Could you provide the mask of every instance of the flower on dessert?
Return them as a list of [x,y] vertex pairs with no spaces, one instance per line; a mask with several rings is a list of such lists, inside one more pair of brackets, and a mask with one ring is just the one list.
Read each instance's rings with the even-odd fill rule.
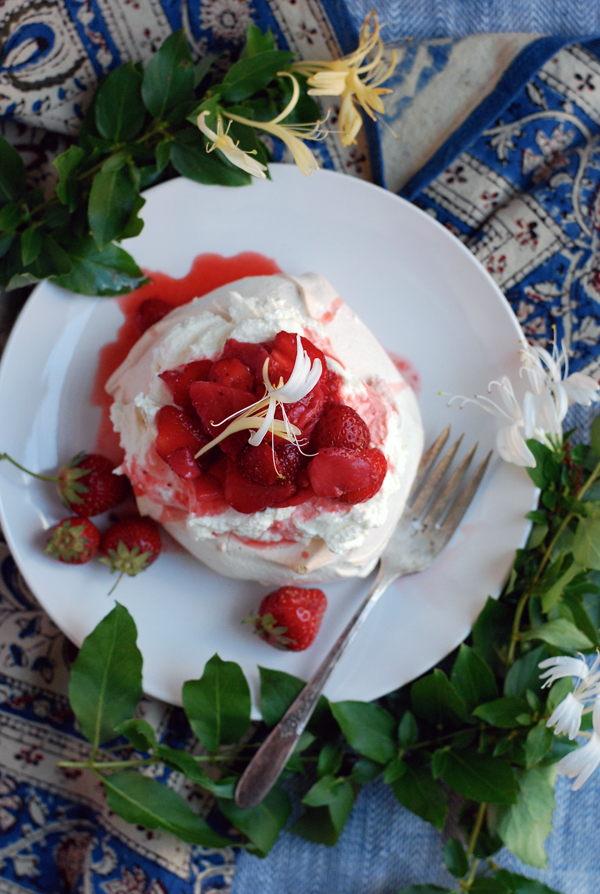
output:
[[206,123],[206,119],[210,112],[205,110],[198,115],[197,124],[200,131],[212,141],[212,145],[207,145],[205,150],[209,153],[216,149],[222,153],[230,162],[253,176],[265,178],[267,167],[252,157],[257,150],[245,151],[239,148],[239,144],[234,142],[228,134],[229,124],[226,130],[223,129],[223,121],[221,115],[217,115],[217,132],[213,131]]
[[294,64],[293,69],[308,77],[309,94],[316,96],[342,96],[339,120],[342,146],[354,144],[362,124],[359,106],[371,119],[376,120],[376,113],[384,113],[384,107],[381,96],[393,91],[380,86],[393,72],[397,63],[397,54],[393,50],[388,61],[384,61],[384,49],[377,14],[373,11],[366,17],[360,32],[358,48],[352,53],[334,61],[302,61]]
[[[207,452],[231,434],[245,429],[256,430],[249,438],[249,443],[253,446],[259,446],[268,432],[292,443],[300,449],[302,444],[298,439],[301,429],[289,422],[284,405],[297,402],[312,391],[321,377],[322,363],[318,358],[312,361],[302,345],[300,335],[296,335],[296,356],[294,366],[286,383],[281,376],[277,385],[273,386],[268,375],[269,357],[265,359],[262,372],[266,393],[264,397],[222,421],[220,425],[232,419],[228,427],[196,454],[196,459]],[[282,419],[275,419],[277,407],[281,408]]]
[[559,774],[575,779],[573,786],[573,791],[580,789],[600,763],[600,699],[597,699],[594,705],[592,714],[593,722],[593,731],[588,742],[570,753],[557,762],[556,768]]
[[600,385],[592,377],[579,373],[569,374],[568,355],[563,343],[559,351],[555,332],[552,353],[538,346],[523,345],[520,350],[521,366],[520,375],[526,375],[530,388],[524,395],[522,408],[517,399],[511,381],[505,376],[499,382],[493,381],[488,387],[488,394],[494,384],[498,387],[503,401],[503,407],[485,395],[476,395],[473,399],[455,395],[448,401],[461,400],[461,407],[468,403],[474,403],[486,411],[507,421],[497,434],[497,449],[504,460],[523,466],[535,466],[535,460],[526,442],[529,438],[551,445],[562,433],[562,424],[569,406],[575,403],[585,406],[600,401]]
[[291,99],[281,113],[271,120],[266,122],[249,119],[226,110],[222,113],[227,117],[239,123],[267,132],[282,140],[290,151],[295,162],[306,177],[319,168],[317,160],[304,141],[325,139],[326,133],[322,128],[322,121],[306,124],[286,124],[282,123],[295,107],[300,95],[300,88],[297,80],[291,73],[283,71],[277,74],[281,77],[287,77],[291,79],[293,88]]

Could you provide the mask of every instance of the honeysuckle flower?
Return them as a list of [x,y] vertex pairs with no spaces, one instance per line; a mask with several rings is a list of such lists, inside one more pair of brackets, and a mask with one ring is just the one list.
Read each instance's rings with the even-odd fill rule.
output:
[[[500,381],[492,381],[488,387],[488,393],[491,393],[491,388],[495,385],[499,390],[503,405],[501,405],[486,395],[477,395],[473,398],[468,398],[461,396],[454,396],[450,399],[449,404],[456,400],[461,400],[461,408],[468,403],[474,403],[487,412],[507,422],[497,433],[497,449],[503,460],[522,466],[535,466],[535,459],[525,441],[524,433],[526,426],[526,421],[520,406],[516,398],[512,384],[508,377],[504,376]],[[528,419],[527,428],[531,427],[532,423]]]
[[294,64],[293,70],[308,76],[309,94],[316,96],[342,96],[339,120],[342,146],[353,144],[362,125],[362,121],[358,106],[372,119],[376,120],[376,113],[384,113],[384,107],[381,96],[393,91],[380,86],[393,72],[397,63],[397,55],[395,51],[390,54],[389,61],[384,60],[384,49],[377,14],[373,11],[366,17],[360,32],[359,45],[356,51],[337,60],[329,61],[303,61]]
[[542,688],[550,686],[557,680],[564,677],[578,677],[573,693],[568,693],[555,709],[547,722],[547,727],[555,726],[557,734],[567,733],[570,739],[574,739],[578,735],[581,725],[582,714],[592,699],[596,699],[600,693],[600,674],[597,670],[600,663],[600,654],[590,668],[581,654],[581,657],[559,656],[553,657],[540,662],[538,666],[546,672],[539,677],[545,681]]
[[217,115],[217,132],[213,131],[206,123],[206,118],[210,113],[205,110],[198,115],[197,126],[203,134],[213,141],[211,145],[207,145],[206,150],[209,154],[216,149],[222,153],[230,162],[253,176],[265,179],[267,167],[252,157],[257,150],[245,151],[239,148],[239,144],[234,142],[228,134],[229,124],[226,130],[223,129],[223,121],[221,116]]
[[596,699],[593,709],[593,731],[588,742],[570,753],[557,762],[556,768],[559,774],[575,779],[572,789],[577,792],[600,764],[600,699]]
[[[268,432],[292,443],[300,449],[302,445],[298,438],[302,431],[298,427],[289,422],[284,405],[294,403],[306,396],[315,386],[321,377],[322,363],[318,358],[311,362],[310,358],[302,346],[301,337],[296,335],[296,356],[294,366],[287,383],[281,376],[277,385],[273,386],[268,375],[269,357],[265,360],[262,371],[266,393],[264,397],[222,421],[219,426],[233,418],[228,427],[196,454],[196,459],[207,452],[231,434],[246,429],[257,429],[249,438],[249,445],[259,446]],[[277,407],[281,407],[282,419],[275,419]]]
[[246,118],[229,111],[223,111],[227,117],[239,123],[267,132],[282,140],[290,151],[296,164],[305,176],[311,175],[319,166],[317,160],[304,141],[309,140],[323,140],[327,134],[322,128],[323,121],[319,121],[309,124],[287,124],[282,123],[295,107],[300,95],[300,89],[297,79],[288,72],[282,71],[277,74],[283,77],[289,77],[293,85],[292,97],[282,112],[270,121],[264,122]]

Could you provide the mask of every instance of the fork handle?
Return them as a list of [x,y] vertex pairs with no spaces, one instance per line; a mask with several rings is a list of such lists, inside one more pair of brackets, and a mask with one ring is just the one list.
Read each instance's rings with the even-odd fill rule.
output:
[[397,575],[391,576],[380,567],[375,582],[361,605],[338,638],[314,674],[260,747],[246,768],[237,785],[235,792],[235,802],[241,808],[247,809],[257,806],[266,796],[276,782],[295,747],[311,716],[326,683],[345,650],[362,626],[371,610],[380,597]]

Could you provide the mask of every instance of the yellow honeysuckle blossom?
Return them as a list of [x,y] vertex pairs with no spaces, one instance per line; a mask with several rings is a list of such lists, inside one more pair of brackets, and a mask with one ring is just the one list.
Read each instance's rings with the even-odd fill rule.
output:
[[306,177],[319,168],[317,160],[304,141],[309,140],[321,140],[327,135],[322,129],[322,122],[318,121],[313,124],[292,124],[288,125],[281,123],[287,117],[297,104],[300,93],[300,89],[297,79],[288,72],[278,72],[279,76],[291,78],[293,85],[293,92],[290,101],[280,114],[270,121],[266,122],[248,119],[225,110],[223,114],[232,120],[264,131],[282,140],[290,151],[295,162]]
[[228,134],[228,129],[223,131],[223,121],[221,116],[217,115],[217,129],[216,133],[206,124],[206,117],[211,113],[204,111],[198,115],[197,126],[203,134],[213,141],[212,146],[207,145],[206,151],[211,152],[217,149],[233,164],[251,175],[265,179],[267,167],[252,157],[256,150],[248,152],[241,149]]
[[377,14],[373,10],[365,20],[361,29],[358,49],[352,53],[335,61],[304,61],[293,64],[293,70],[308,77],[309,94],[315,96],[342,96],[339,123],[342,146],[353,144],[362,125],[362,120],[356,104],[361,107],[371,119],[376,120],[376,113],[384,114],[384,107],[381,95],[393,92],[380,86],[393,72],[397,63],[397,54],[393,50],[387,63],[383,58],[384,51]]

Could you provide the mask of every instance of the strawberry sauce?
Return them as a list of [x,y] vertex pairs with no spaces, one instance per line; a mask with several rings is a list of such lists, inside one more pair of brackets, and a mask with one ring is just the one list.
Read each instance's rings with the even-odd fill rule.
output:
[[188,274],[181,278],[174,278],[161,272],[144,270],[151,282],[117,300],[125,319],[116,336],[115,341],[104,345],[99,352],[97,371],[91,396],[91,405],[101,408],[102,414],[94,448],[118,463],[122,460],[123,454],[119,444],[119,437],[113,430],[109,415],[111,399],[104,389],[109,377],[122,363],[141,334],[139,327],[136,323],[136,315],[143,302],[151,298],[159,298],[174,308],[206,294],[217,288],[248,276],[271,275],[283,272],[274,260],[255,252],[244,252],[229,258],[214,254],[203,254],[196,257]]

